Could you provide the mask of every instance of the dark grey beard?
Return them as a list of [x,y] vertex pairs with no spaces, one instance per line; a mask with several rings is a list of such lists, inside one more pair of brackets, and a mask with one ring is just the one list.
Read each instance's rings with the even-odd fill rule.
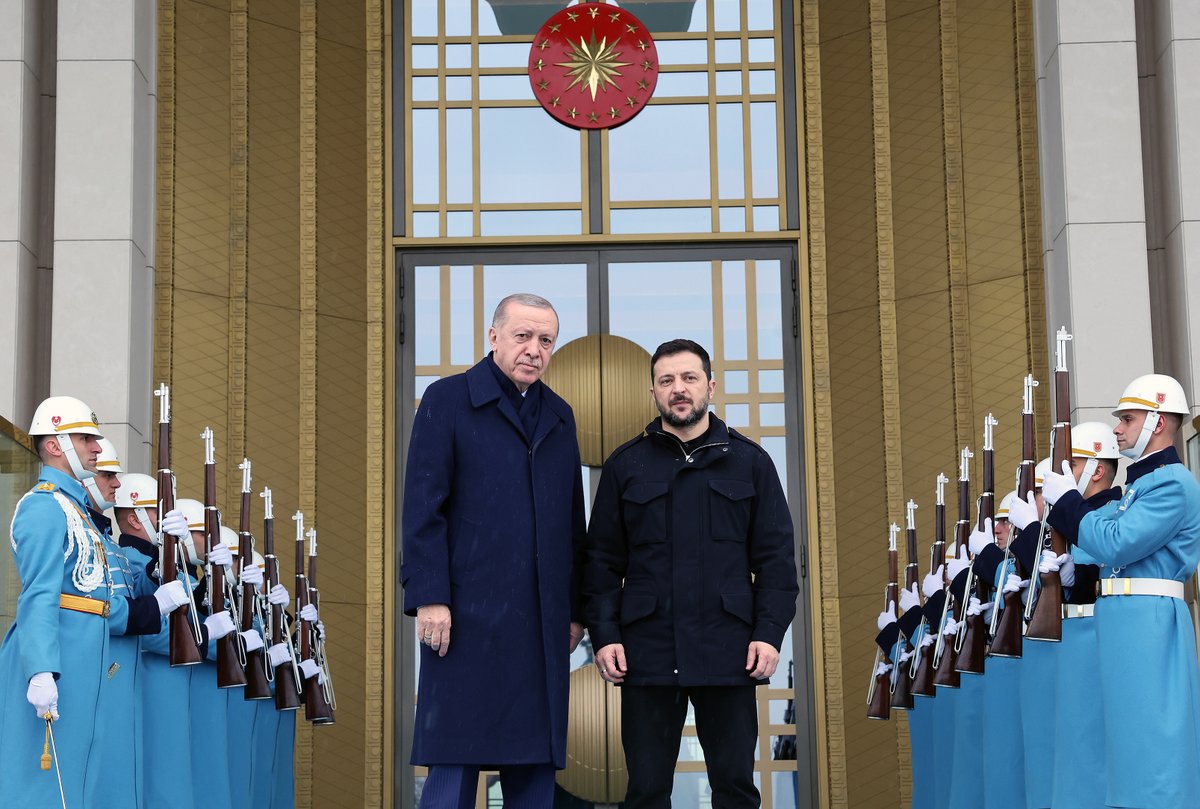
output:
[[675,415],[669,408],[665,409],[656,402],[656,406],[665,422],[676,428],[685,428],[693,425],[699,422],[707,411],[708,403],[704,402],[702,407],[694,407],[692,411],[686,416],[681,418]]

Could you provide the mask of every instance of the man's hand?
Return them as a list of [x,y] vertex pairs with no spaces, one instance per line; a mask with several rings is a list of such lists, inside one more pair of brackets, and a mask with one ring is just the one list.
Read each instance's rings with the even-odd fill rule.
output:
[[620,643],[611,643],[595,652],[595,661],[602,678],[608,682],[617,683],[622,683],[627,670],[624,646]]
[[977,555],[983,551],[988,545],[994,543],[995,539],[994,534],[993,521],[989,518],[983,521],[983,529],[976,528],[972,530],[968,538],[968,546],[972,555]]
[[1016,497],[1010,505],[1009,522],[1019,530],[1023,530],[1030,524],[1036,522],[1040,519],[1036,505],[1035,494],[1031,491],[1025,500]]
[[936,571],[926,574],[922,582],[922,590],[926,598],[930,598],[936,593],[944,589],[944,566],[940,565]]
[[1052,505],[1056,504],[1061,497],[1069,491],[1077,489],[1077,483],[1071,471],[1069,460],[1064,460],[1062,464],[1063,474],[1058,474],[1050,470],[1044,474],[1042,491],[1044,500]]
[[570,644],[569,651],[573,653],[582,639],[584,632],[584,627],[581,623],[575,622],[570,622]]
[[45,718],[48,713],[56,721],[59,717],[57,706],[58,692],[53,673],[49,672],[40,672],[33,675],[28,684],[27,693],[27,699],[34,708],[38,718]]
[[919,608],[921,604],[920,598],[918,594],[918,585],[914,582],[911,589],[905,588],[901,589],[899,595],[900,607],[906,613],[915,608]]
[[779,659],[779,651],[769,643],[758,641],[752,641],[749,646],[745,667],[752,679],[766,679],[773,675],[778,665]]
[[970,562],[967,556],[965,547],[960,547],[958,555],[950,559],[947,565],[947,572],[951,582],[964,570],[970,566]]
[[450,642],[451,616],[448,605],[442,604],[429,604],[417,609],[417,629],[420,642],[427,645],[442,658],[448,653]]

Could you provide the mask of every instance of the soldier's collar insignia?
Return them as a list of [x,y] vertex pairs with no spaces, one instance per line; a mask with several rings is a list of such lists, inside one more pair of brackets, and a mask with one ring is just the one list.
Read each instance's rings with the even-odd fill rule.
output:
[[51,492],[55,490],[56,486],[54,483],[48,482],[43,482],[36,487],[36,491],[42,491]]

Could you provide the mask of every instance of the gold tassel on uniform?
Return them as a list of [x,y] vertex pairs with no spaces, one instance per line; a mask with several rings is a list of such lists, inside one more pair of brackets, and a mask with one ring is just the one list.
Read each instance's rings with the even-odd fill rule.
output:
[[46,723],[46,730],[43,753],[40,758],[40,769],[44,771],[50,771],[52,764],[52,759],[50,749],[50,718],[47,714]]

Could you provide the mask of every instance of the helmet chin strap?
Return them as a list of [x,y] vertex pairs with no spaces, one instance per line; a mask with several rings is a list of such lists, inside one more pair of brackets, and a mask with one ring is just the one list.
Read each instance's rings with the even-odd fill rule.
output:
[[148,517],[148,513],[144,507],[135,508],[135,514],[148,540],[156,546],[161,544],[161,538],[156,529]]
[[82,482],[86,481],[93,477],[95,473],[84,469],[72,441],[70,434],[56,436],[58,444],[63,454],[67,459],[71,470],[76,479]]
[[1076,486],[1078,492],[1083,495],[1098,465],[1099,461],[1097,458],[1093,457],[1087,459]]
[[204,564],[198,557],[194,540],[190,535],[186,539],[181,540],[187,552],[189,561],[193,566],[200,567]]
[[1132,447],[1120,450],[1121,455],[1132,460],[1137,460],[1142,456],[1155,429],[1161,417],[1159,413],[1154,411],[1148,411],[1144,421],[1142,429],[1136,442]]
[[105,499],[101,494],[97,483],[94,476],[86,478],[82,481],[92,500],[98,511],[104,511],[111,508],[115,505],[114,502]]

